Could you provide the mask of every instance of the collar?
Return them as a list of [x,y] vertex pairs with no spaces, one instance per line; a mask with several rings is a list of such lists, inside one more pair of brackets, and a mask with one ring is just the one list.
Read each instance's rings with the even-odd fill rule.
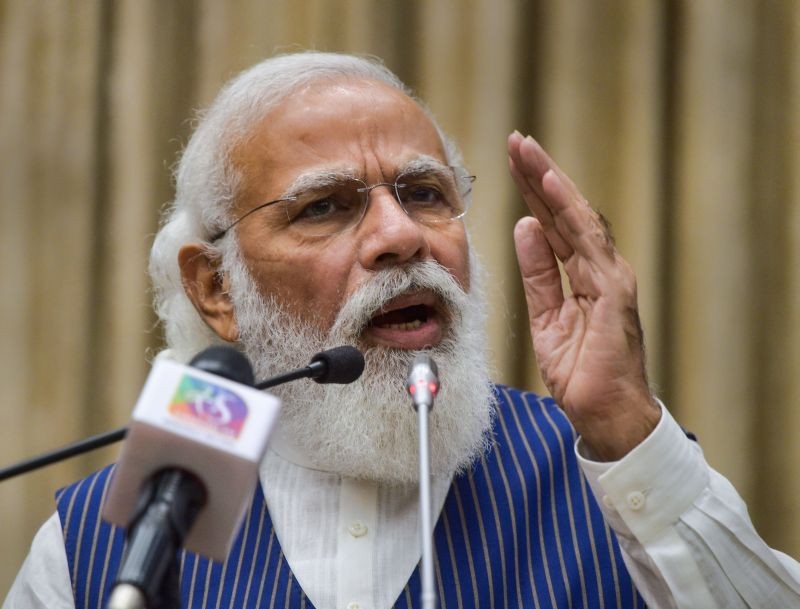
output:
[[304,448],[298,444],[284,428],[281,424],[279,420],[274,431],[269,440],[268,449],[275,453],[284,460],[303,468],[318,471],[329,473],[337,473],[330,469],[313,461]]

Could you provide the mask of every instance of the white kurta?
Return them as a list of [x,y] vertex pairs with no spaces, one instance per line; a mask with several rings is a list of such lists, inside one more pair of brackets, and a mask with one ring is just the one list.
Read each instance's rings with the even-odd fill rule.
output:
[[[743,501],[727,480],[708,466],[698,445],[688,439],[666,410],[653,434],[620,461],[611,464],[592,461],[583,456],[579,440],[576,448],[579,462],[608,522],[618,534],[623,556],[640,593],[651,608],[715,609],[800,607],[800,563],[768,547],[754,530]],[[407,583],[421,555],[418,531],[417,496],[415,487],[391,487],[346,478],[312,468],[299,450],[290,446],[278,435],[261,467],[261,480],[270,515],[290,569],[313,604],[319,609],[389,609]],[[41,528],[2,609],[74,609],[60,522],[57,512]],[[434,480],[434,510],[439,515],[449,487],[449,479]]]

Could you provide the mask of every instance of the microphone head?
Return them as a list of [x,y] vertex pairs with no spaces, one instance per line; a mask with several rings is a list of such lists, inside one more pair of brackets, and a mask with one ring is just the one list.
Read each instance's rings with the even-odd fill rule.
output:
[[209,373],[252,387],[255,382],[253,370],[248,358],[242,353],[232,347],[219,345],[210,347],[200,352],[189,362],[189,366],[194,367]]
[[363,355],[359,350],[351,346],[340,346],[318,353],[313,356],[309,366],[312,370],[312,378],[318,383],[326,383],[348,384],[358,379],[364,370],[365,362]]
[[416,356],[410,365],[406,385],[407,391],[411,396],[414,407],[417,408],[422,404],[426,404],[432,408],[434,398],[437,394],[440,386],[439,382],[437,365],[429,355],[423,353]]
[[438,384],[438,368],[435,362],[431,356],[425,353],[417,354],[409,366],[409,376],[421,368],[427,367],[435,378],[435,379]]

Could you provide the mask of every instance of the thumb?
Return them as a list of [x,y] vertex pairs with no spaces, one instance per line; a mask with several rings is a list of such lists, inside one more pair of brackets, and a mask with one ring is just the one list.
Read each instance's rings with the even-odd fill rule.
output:
[[563,304],[564,298],[560,272],[555,254],[548,242],[540,222],[534,217],[523,217],[517,223],[514,230],[515,247],[520,269],[531,323],[547,311],[560,308]]

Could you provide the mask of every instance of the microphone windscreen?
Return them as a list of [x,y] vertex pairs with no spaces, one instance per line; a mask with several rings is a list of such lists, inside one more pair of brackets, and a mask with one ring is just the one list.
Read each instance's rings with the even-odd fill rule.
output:
[[422,353],[415,356],[409,367],[409,374],[412,374],[415,369],[419,366],[427,366],[438,380],[438,368],[434,360],[427,353]]
[[253,386],[255,382],[253,370],[248,358],[242,353],[232,347],[219,345],[207,348],[199,353],[189,362],[189,366],[199,369],[247,386]]
[[362,353],[353,346],[340,346],[315,354],[310,364],[321,363],[325,364],[324,370],[317,376],[312,377],[318,383],[327,383],[348,384],[358,379],[364,370],[365,362]]

